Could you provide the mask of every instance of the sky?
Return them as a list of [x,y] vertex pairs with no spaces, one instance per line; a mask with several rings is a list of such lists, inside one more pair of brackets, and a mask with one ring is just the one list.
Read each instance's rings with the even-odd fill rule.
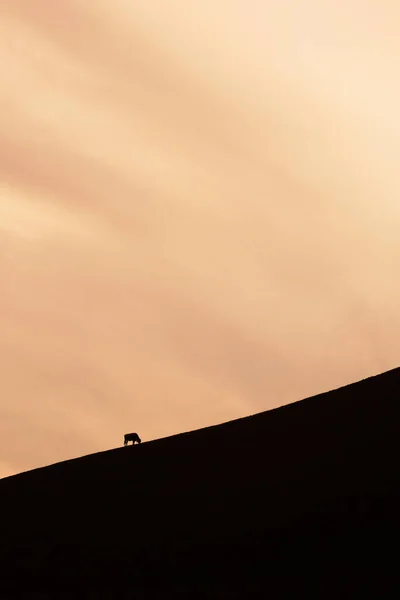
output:
[[168,0],[1,0],[0,25],[0,477],[74,457],[122,445],[124,432],[137,431],[144,441],[210,425],[273,408],[398,366],[400,362],[400,168],[399,6],[396,0]]

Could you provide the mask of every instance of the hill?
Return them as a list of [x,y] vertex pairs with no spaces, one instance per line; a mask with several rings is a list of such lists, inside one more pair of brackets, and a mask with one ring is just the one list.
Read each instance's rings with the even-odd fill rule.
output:
[[400,487],[399,462],[400,368],[372,378],[280,408],[213,427],[68,461],[0,480],[1,523],[0,528],[0,598],[151,598],[168,597],[209,598],[314,596],[328,598],[356,597],[375,588],[380,596],[392,595],[396,585]]

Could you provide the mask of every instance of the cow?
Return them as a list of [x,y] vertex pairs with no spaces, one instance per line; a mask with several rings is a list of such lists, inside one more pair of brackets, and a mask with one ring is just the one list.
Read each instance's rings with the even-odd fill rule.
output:
[[140,444],[141,442],[141,440],[137,433],[128,433],[124,435],[124,446],[127,446],[130,441],[131,441],[133,445],[136,443]]

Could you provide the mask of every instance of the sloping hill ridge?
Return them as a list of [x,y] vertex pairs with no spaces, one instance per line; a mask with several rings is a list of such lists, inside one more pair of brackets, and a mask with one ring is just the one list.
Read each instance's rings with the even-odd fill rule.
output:
[[356,597],[375,588],[380,597],[400,591],[397,578],[400,484],[399,466],[400,452],[400,368],[284,407],[217,426],[68,461],[0,480],[1,523],[0,528],[0,598],[157,598],[162,597],[215,598],[291,597],[304,595],[327,598]]

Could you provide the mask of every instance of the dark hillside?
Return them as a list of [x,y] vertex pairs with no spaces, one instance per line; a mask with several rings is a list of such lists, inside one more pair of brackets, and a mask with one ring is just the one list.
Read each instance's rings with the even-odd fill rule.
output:
[[42,468],[0,481],[1,522],[0,531],[0,598],[115,598],[192,597],[207,598],[311,596],[321,597],[357,597],[361,593],[394,594],[397,573],[400,485],[399,465],[400,451],[400,369],[293,404],[232,422],[131,447],[117,449]]

